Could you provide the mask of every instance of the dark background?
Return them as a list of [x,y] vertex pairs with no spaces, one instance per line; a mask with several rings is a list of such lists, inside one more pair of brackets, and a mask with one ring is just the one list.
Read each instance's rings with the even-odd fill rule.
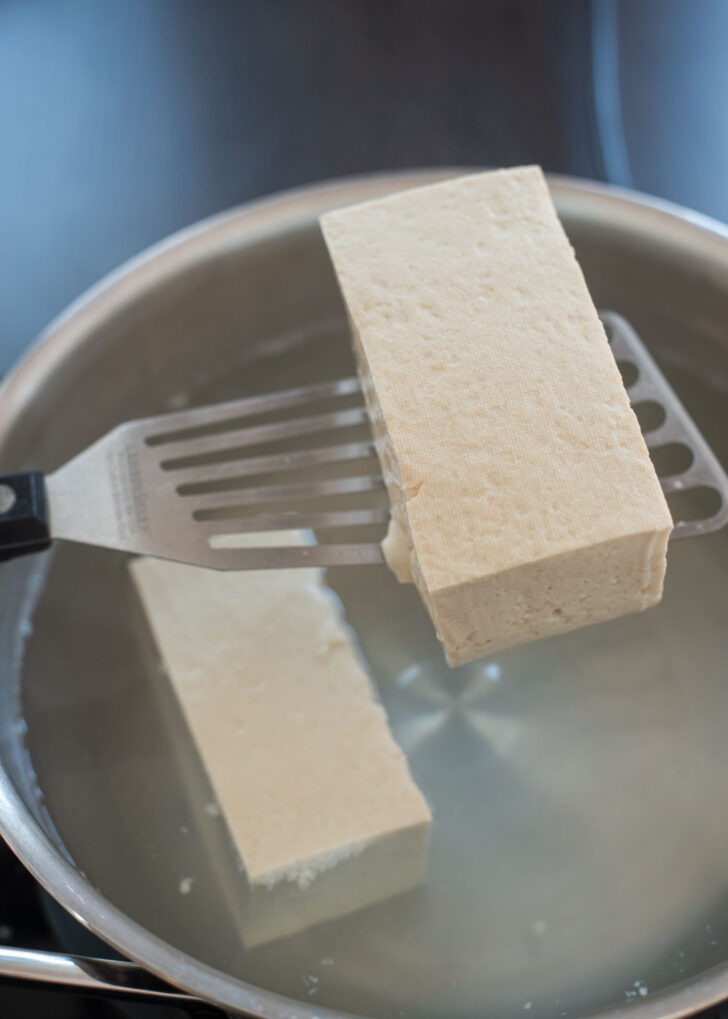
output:
[[[311,0],[0,0],[0,372],[5,371],[49,321],[83,290],[145,246],[202,217],[270,192],[325,178],[401,167],[540,163],[548,170],[637,187],[728,221],[728,2],[722,0]],[[31,882],[5,850],[0,855],[0,942],[51,945]],[[53,999],[36,992],[2,992],[0,1015],[107,1016],[103,1006],[84,1007],[72,998]],[[708,1015],[728,1017],[726,1007]]]
[[181,226],[254,197],[322,178],[400,167],[538,162],[549,170],[632,185],[728,220],[728,4],[723,0],[265,0],[0,0],[0,370],[4,370],[67,303],[119,263]]

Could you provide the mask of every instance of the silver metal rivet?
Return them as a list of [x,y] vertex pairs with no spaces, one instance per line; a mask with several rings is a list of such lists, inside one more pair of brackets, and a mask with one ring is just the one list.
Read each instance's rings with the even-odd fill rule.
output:
[[0,514],[4,514],[11,510],[15,503],[17,498],[16,493],[13,488],[5,484],[0,484]]

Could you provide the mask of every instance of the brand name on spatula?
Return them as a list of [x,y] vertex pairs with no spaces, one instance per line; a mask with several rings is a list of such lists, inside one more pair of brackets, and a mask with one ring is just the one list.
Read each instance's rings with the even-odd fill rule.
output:
[[113,492],[113,503],[115,508],[117,525],[121,539],[127,539],[131,534],[148,533],[149,529],[148,499],[143,479],[143,475],[138,453],[132,449],[111,450],[108,459]]

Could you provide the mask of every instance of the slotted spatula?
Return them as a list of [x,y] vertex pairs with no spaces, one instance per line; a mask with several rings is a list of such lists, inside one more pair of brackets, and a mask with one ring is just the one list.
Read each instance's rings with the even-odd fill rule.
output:
[[[53,539],[62,539],[227,570],[382,563],[378,538],[389,516],[386,495],[357,378],[350,378],[124,423],[46,478],[39,471],[0,477],[0,557],[9,558],[46,548]],[[680,471],[660,479],[665,493],[708,489],[714,500],[702,518],[675,522],[674,539],[711,533],[728,523],[728,476],[630,325],[612,311],[602,315],[617,363],[628,367],[627,390],[634,408],[649,406],[659,414],[644,435],[649,448],[683,449]],[[318,544],[290,546],[275,541],[275,531],[313,530]],[[269,547],[235,547],[236,536],[253,532],[271,532]]]

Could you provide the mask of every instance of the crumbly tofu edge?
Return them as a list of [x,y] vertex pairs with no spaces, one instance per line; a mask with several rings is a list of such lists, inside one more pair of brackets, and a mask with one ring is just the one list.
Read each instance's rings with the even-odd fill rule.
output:
[[[420,563],[408,509],[409,502],[417,497],[420,486],[403,484],[403,472],[385,424],[382,410],[377,400],[376,383],[346,296],[344,284],[340,281],[347,306],[353,348],[386,484],[389,491],[392,517],[388,534],[383,543],[384,557],[401,582],[414,581],[434,620],[437,605],[460,600],[461,593],[470,587],[469,579],[453,584],[431,585]],[[660,601],[665,570],[665,549],[673,524],[669,511],[654,474],[655,495],[654,520],[655,531],[650,533],[650,539],[626,526],[620,531],[620,522],[616,523],[613,540],[621,541],[644,557],[656,579],[649,587],[649,597],[625,604],[621,612],[615,609],[602,618],[610,618],[647,607]],[[475,651],[451,647],[448,657],[452,665],[522,641],[511,639],[494,644],[492,648],[480,647]],[[334,250],[337,236],[342,229],[337,212],[321,217],[321,226],[335,264]],[[563,620],[553,627],[540,626],[538,632],[523,638],[527,640],[578,627],[587,623],[575,615],[570,625]],[[401,192],[390,197],[347,208],[346,213],[374,205],[381,206],[402,201]],[[569,244],[577,277],[586,298],[591,303],[583,273]],[[621,392],[621,410],[635,416],[620,380],[615,397]],[[631,439],[649,464],[649,453],[637,426],[637,435]],[[451,185],[453,181],[448,181],[412,190],[434,193]],[[561,556],[553,553],[542,561],[557,563]],[[543,181],[539,168],[520,168],[528,173],[535,171]],[[438,635],[448,647],[447,638],[439,626]],[[558,228],[565,235],[554,209],[553,216]],[[599,322],[605,347],[609,344],[606,334]],[[648,541],[647,551],[640,549],[640,542]],[[619,374],[614,363],[612,383]],[[521,567],[503,571],[514,575]],[[564,553],[568,556],[569,546],[565,541]]]

